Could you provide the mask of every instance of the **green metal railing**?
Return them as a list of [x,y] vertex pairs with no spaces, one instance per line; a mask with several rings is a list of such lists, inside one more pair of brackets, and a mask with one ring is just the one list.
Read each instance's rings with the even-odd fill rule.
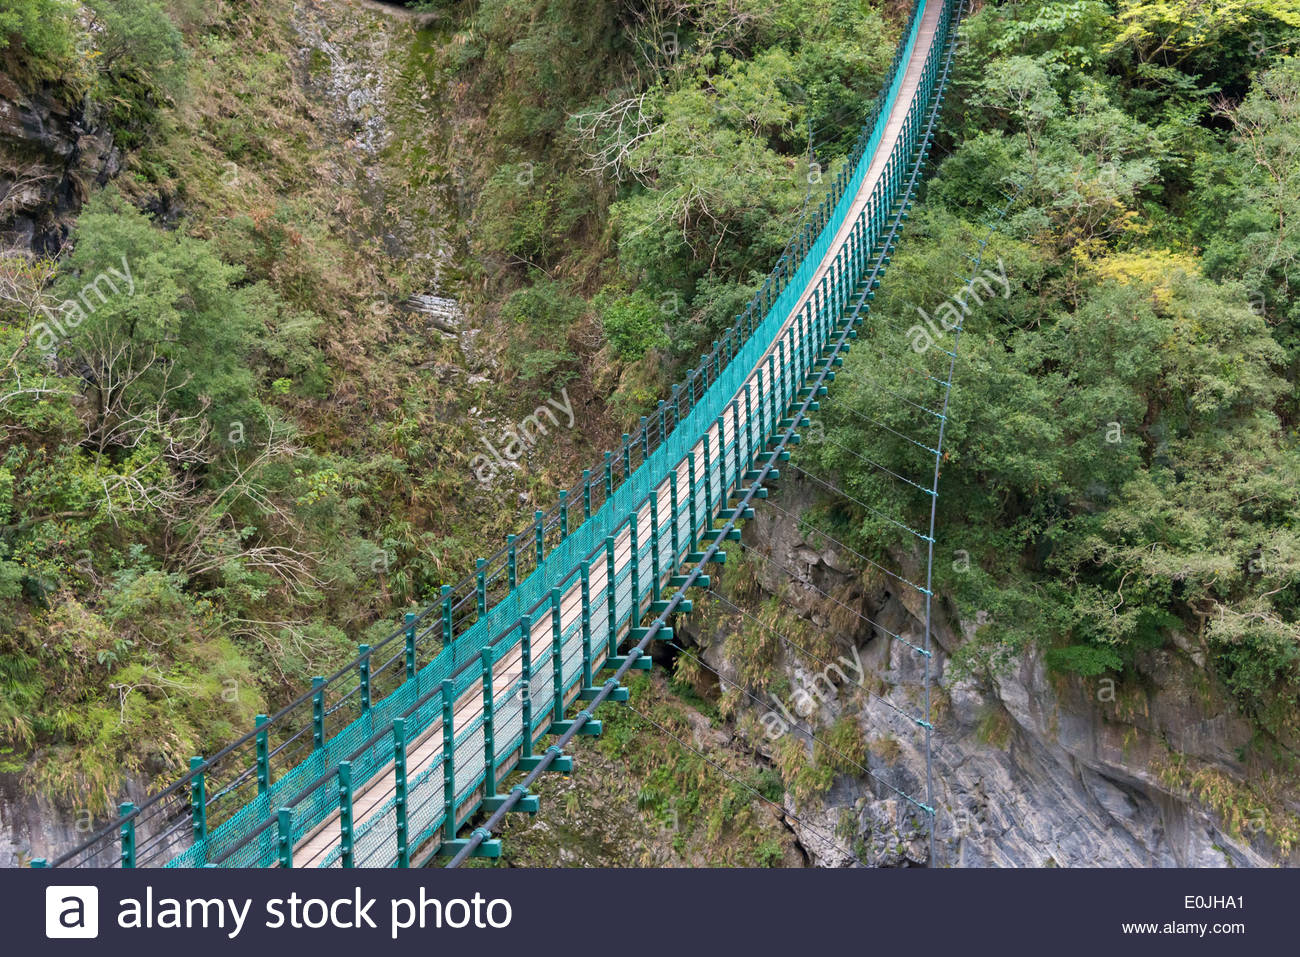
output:
[[[53,866],[407,866],[422,848],[453,854],[497,852],[485,831],[459,839],[459,827],[479,810],[535,809],[536,800],[518,787],[502,794],[500,784],[514,770],[565,769],[571,760],[542,742],[547,734],[598,733],[600,723],[586,710],[567,720],[569,704],[621,698],[616,678],[646,663],[642,648],[671,612],[690,610],[683,589],[704,580],[702,561],[724,561],[720,546],[743,518],[757,483],[772,477],[805,412],[834,377],[831,365],[849,345],[862,303],[870,299],[886,264],[921,164],[952,54],[949,25],[959,4],[951,0],[921,0],[915,6],[879,100],[827,198],[813,210],[744,314],[669,399],[575,488],[464,580],[373,646],[360,646],[360,656],[210,759],[194,758],[189,774],[138,808],[123,804],[122,816]],[[853,211],[896,108],[909,63],[924,53],[924,66],[880,175],[861,209]],[[935,40],[924,52],[916,49],[926,11],[938,9]],[[637,627],[647,613],[656,618],[650,629]],[[598,683],[600,670],[614,670],[615,678]]]

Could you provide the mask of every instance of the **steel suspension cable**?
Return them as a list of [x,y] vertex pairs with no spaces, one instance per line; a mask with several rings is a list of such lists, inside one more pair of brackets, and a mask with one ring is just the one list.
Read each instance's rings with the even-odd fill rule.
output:
[[[927,552],[926,581],[927,585],[924,602],[924,646],[929,651],[933,625],[933,574],[938,495],[937,491],[941,474],[943,441],[945,436],[951,386],[955,376],[956,354],[962,331],[960,325],[953,333],[953,348],[948,366],[948,375],[942,411],[944,415],[940,422],[933,472],[929,529],[931,538]],[[927,729],[926,734],[927,782],[927,795],[932,794],[932,753],[931,731]],[[926,708],[929,714],[931,697],[930,656],[925,659],[924,680]],[[1020,189],[1004,205],[989,234],[995,231],[1019,197]],[[974,274],[978,274],[979,267],[982,262],[983,250],[988,242],[987,237],[980,245],[975,261]],[[930,838],[930,860],[935,861],[935,848],[934,829],[932,820]]]
[[923,594],[927,594],[927,589],[913,582],[853,549],[802,517],[794,514],[769,501],[768,505],[797,523],[801,522],[836,546],[851,554],[855,557]]
[[[736,543],[744,550],[784,571],[792,579],[801,585],[811,589],[850,613],[867,624],[879,630],[888,637],[905,645],[918,653],[924,653],[922,649],[841,601],[835,598],[808,580],[769,556],[740,541]],[[717,595],[711,588],[710,593]]]
[[[876,469],[885,473],[928,495],[932,494],[930,489],[893,471],[888,468],[829,438],[824,438],[823,441],[851,455]],[[944,407],[946,407],[947,402],[945,397]]]
[[[929,813],[931,809],[926,805],[887,781],[878,774],[863,766],[838,748],[823,739],[816,736],[811,729],[805,730],[794,723],[792,727],[800,734],[830,750],[847,761],[854,767],[876,780],[924,812]],[[665,642],[686,654],[693,660],[715,675],[724,686],[729,683],[771,714],[776,715],[776,711],[739,684],[726,678],[697,655],[691,653],[673,641]],[[924,725],[912,717],[911,721]]]
[[833,839],[826,836],[825,832],[807,823],[803,818],[776,802],[765,796],[754,787],[711,760],[700,751],[628,703],[627,708],[702,760],[721,773],[788,817],[792,818],[808,830],[825,840],[831,845],[845,852],[864,868],[868,866],[851,850]]
[[859,412],[847,403],[838,402],[833,405],[837,411],[844,411],[867,423],[874,425],[920,448],[933,454],[937,450],[905,434],[900,432],[885,424],[871,417]]
[[838,496],[872,513],[923,541],[930,541],[929,537],[900,522],[876,508],[847,493],[833,484],[819,478],[797,464],[790,462],[790,467],[812,481]]

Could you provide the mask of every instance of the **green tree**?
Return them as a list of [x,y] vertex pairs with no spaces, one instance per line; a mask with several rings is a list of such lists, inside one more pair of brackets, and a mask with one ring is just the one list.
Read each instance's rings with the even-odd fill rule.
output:
[[1253,307],[1278,322],[1276,336],[1287,351],[1293,376],[1300,360],[1300,301],[1293,292],[1300,284],[1300,227],[1293,216],[1300,203],[1300,58],[1287,58],[1262,73],[1246,100],[1228,114],[1236,129],[1231,152],[1203,156],[1196,171],[1199,189],[1194,214],[1199,237],[1205,245],[1207,267],[1217,276],[1241,276]]
[[1194,53],[1223,44],[1227,36],[1243,34],[1252,27],[1267,21],[1275,21],[1293,29],[1300,29],[1300,4],[1294,0],[1121,0],[1117,16],[1123,28],[1113,42],[1117,45],[1131,45],[1143,62],[1157,61],[1174,66]]
[[637,360],[650,350],[664,348],[669,342],[665,327],[665,317],[658,304],[644,290],[638,290],[630,295],[596,302],[603,315],[603,325],[606,338],[616,357],[625,360]]
[[89,0],[100,29],[93,34],[102,80],[99,96],[109,105],[112,122],[125,146],[137,146],[148,135],[158,115],[159,104],[176,96],[183,88],[188,55],[182,35],[173,22],[166,7],[158,0]]
[[733,274],[765,268],[783,247],[795,223],[801,199],[811,186],[792,163],[772,146],[793,136],[804,114],[779,82],[794,69],[788,56],[778,48],[752,61],[727,60],[719,74],[699,83],[661,94],[654,109],[657,116],[649,133],[630,150],[629,171],[642,185],[612,207],[611,220],[619,235],[621,258],[625,270],[666,288],[715,270]]
[[42,78],[53,79],[65,71],[74,61],[76,50],[73,16],[75,5],[67,0],[0,0],[0,50],[17,48],[21,61],[29,71]]
[[90,0],[90,5],[103,31],[96,39],[101,68],[112,77],[131,77],[165,90],[175,83],[186,56],[183,39],[170,17],[166,6],[158,0]]
[[92,431],[105,445],[130,446],[184,420],[207,431],[238,421],[255,433],[266,419],[253,394],[253,379],[247,360],[262,326],[255,289],[239,287],[243,268],[222,263],[204,242],[155,227],[147,217],[109,190],[88,202],[78,223],[73,248],[52,291],[66,336],[56,346],[63,367],[79,372],[91,403]]

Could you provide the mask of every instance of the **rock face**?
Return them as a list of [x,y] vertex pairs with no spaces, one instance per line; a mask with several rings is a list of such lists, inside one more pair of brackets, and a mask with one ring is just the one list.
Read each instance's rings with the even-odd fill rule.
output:
[[12,77],[0,72],[0,242],[6,250],[53,256],[67,239],[72,221],[92,189],[103,186],[122,169],[122,157],[110,134],[84,104],[69,106],[59,101],[49,90],[24,91]]
[[[19,774],[0,772],[0,868],[27,867],[34,858],[54,860],[64,853],[80,846],[94,833],[112,820],[95,818],[87,812],[59,807],[32,789],[22,785]],[[139,804],[148,797],[148,788],[139,777],[129,776],[126,782],[126,798]],[[104,845],[112,851],[112,841]]]
[[479,332],[461,309],[459,264],[466,258],[457,224],[464,203],[447,144],[452,135],[444,76],[435,53],[441,38],[434,25],[441,19],[434,13],[417,13],[395,3],[357,2],[345,4],[297,4],[290,20],[299,45],[295,79],[322,109],[321,121],[337,146],[319,158],[338,182],[349,184],[371,212],[369,232],[358,239],[380,239],[388,256],[411,265],[423,288],[397,304],[403,311],[422,317],[432,335],[458,343],[466,370],[483,371],[474,344]]
[[[981,680],[950,681],[946,674],[951,654],[974,632],[974,622],[955,627],[943,612],[937,615],[931,674],[935,682],[932,750],[937,866],[1261,866],[1296,862],[1299,854],[1281,855],[1262,834],[1247,826],[1234,833],[1210,809],[1168,782],[1174,764],[1208,771],[1238,783],[1247,775],[1239,757],[1251,739],[1251,729],[1203,668],[1203,651],[1185,638],[1138,661],[1139,681],[1120,685],[1051,676],[1037,653],[1029,653],[1008,670]],[[745,531],[745,558],[751,560],[761,586],[831,639],[845,666],[827,682],[809,674],[816,666],[783,648],[778,664],[792,688],[820,688],[813,708],[788,707],[805,742],[810,719],[823,731],[845,714],[853,719],[870,745],[865,774],[839,776],[826,794],[800,805],[788,793],[784,803],[802,819],[789,821],[814,865],[902,866],[931,864],[924,816],[904,795],[926,798],[925,735],[909,716],[924,717],[924,658],[907,645],[922,642],[923,609],[915,593],[909,596],[859,572],[837,550],[808,540],[790,519],[773,509],[761,509]],[[729,678],[727,626],[696,637],[706,662]],[[761,753],[774,754],[776,740],[762,732],[763,706],[745,700],[738,725],[761,730],[752,736]],[[781,494],[781,508],[797,514],[814,496],[793,482]],[[861,660],[862,682],[847,663]]]

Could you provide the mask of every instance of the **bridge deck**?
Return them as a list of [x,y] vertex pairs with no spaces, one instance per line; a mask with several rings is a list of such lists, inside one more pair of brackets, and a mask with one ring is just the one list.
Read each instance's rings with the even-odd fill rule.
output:
[[[744,437],[757,427],[745,414],[764,393],[764,367],[779,343],[790,337],[798,315],[804,310],[823,278],[831,275],[837,257],[845,247],[857,221],[867,207],[903,128],[938,29],[942,4],[931,0],[923,13],[915,45],[875,153],[845,219],[771,345],[733,396],[741,412],[738,431]],[[683,457],[658,489],[658,511],[662,527],[663,516],[671,515],[671,500],[674,485],[681,502],[692,486],[706,479],[703,463],[707,449],[725,448],[737,438],[735,426],[723,418],[721,427],[715,422],[693,447],[696,468],[692,475],[688,457]],[[339,815],[336,810],[299,842],[294,851],[294,866],[327,866],[335,863],[340,839]],[[394,792],[393,763],[389,762],[370,777],[353,795],[353,814],[358,830],[372,817],[383,812]],[[442,723],[437,719],[408,745],[407,766],[409,777],[437,767],[443,758]],[[523,674],[520,645],[516,644],[496,665],[493,675],[494,692],[500,701],[517,692]],[[472,728],[484,712],[481,688],[473,685],[461,693],[454,706],[454,728]],[[569,637],[580,625],[583,598],[577,580],[561,598],[560,634]],[[532,661],[550,660],[553,625],[549,611],[532,622]],[[631,564],[632,549],[630,522],[616,536],[615,567],[620,581]],[[604,560],[591,565],[590,595],[604,596],[608,572]],[[651,536],[651,511],[648,504],[637,515],[638,540],[642,548]],[[498,777],[503,779],[516,762],[513,757],[503,765]],[[604,640],[593,651],[597,663],[605,658]],[[461,802],[472,809],[481,788]],[[564,637],[561,643],[567,658],[572,638]],[[649,581],[643,585],[643,605],[648,605]],[[578,695],[576,685],[564,695],[570,700]],[[436,834],[426,844],[426,850],[440,840]]]
[[933,45],[943,4],[929,1],[923,14],[913,54],[908,63],[896,98],[879,145],[849,212],[813,277],[791,311],[789,319],[764,356],[763,362],[789,329],[795,318],[806,305],[823,278],[828,275],[835,257],[844,245],[858,218],[866,208],[873,191],[883,175],[893,147],[901,132],[913,97],[921,79],[926,59]]

